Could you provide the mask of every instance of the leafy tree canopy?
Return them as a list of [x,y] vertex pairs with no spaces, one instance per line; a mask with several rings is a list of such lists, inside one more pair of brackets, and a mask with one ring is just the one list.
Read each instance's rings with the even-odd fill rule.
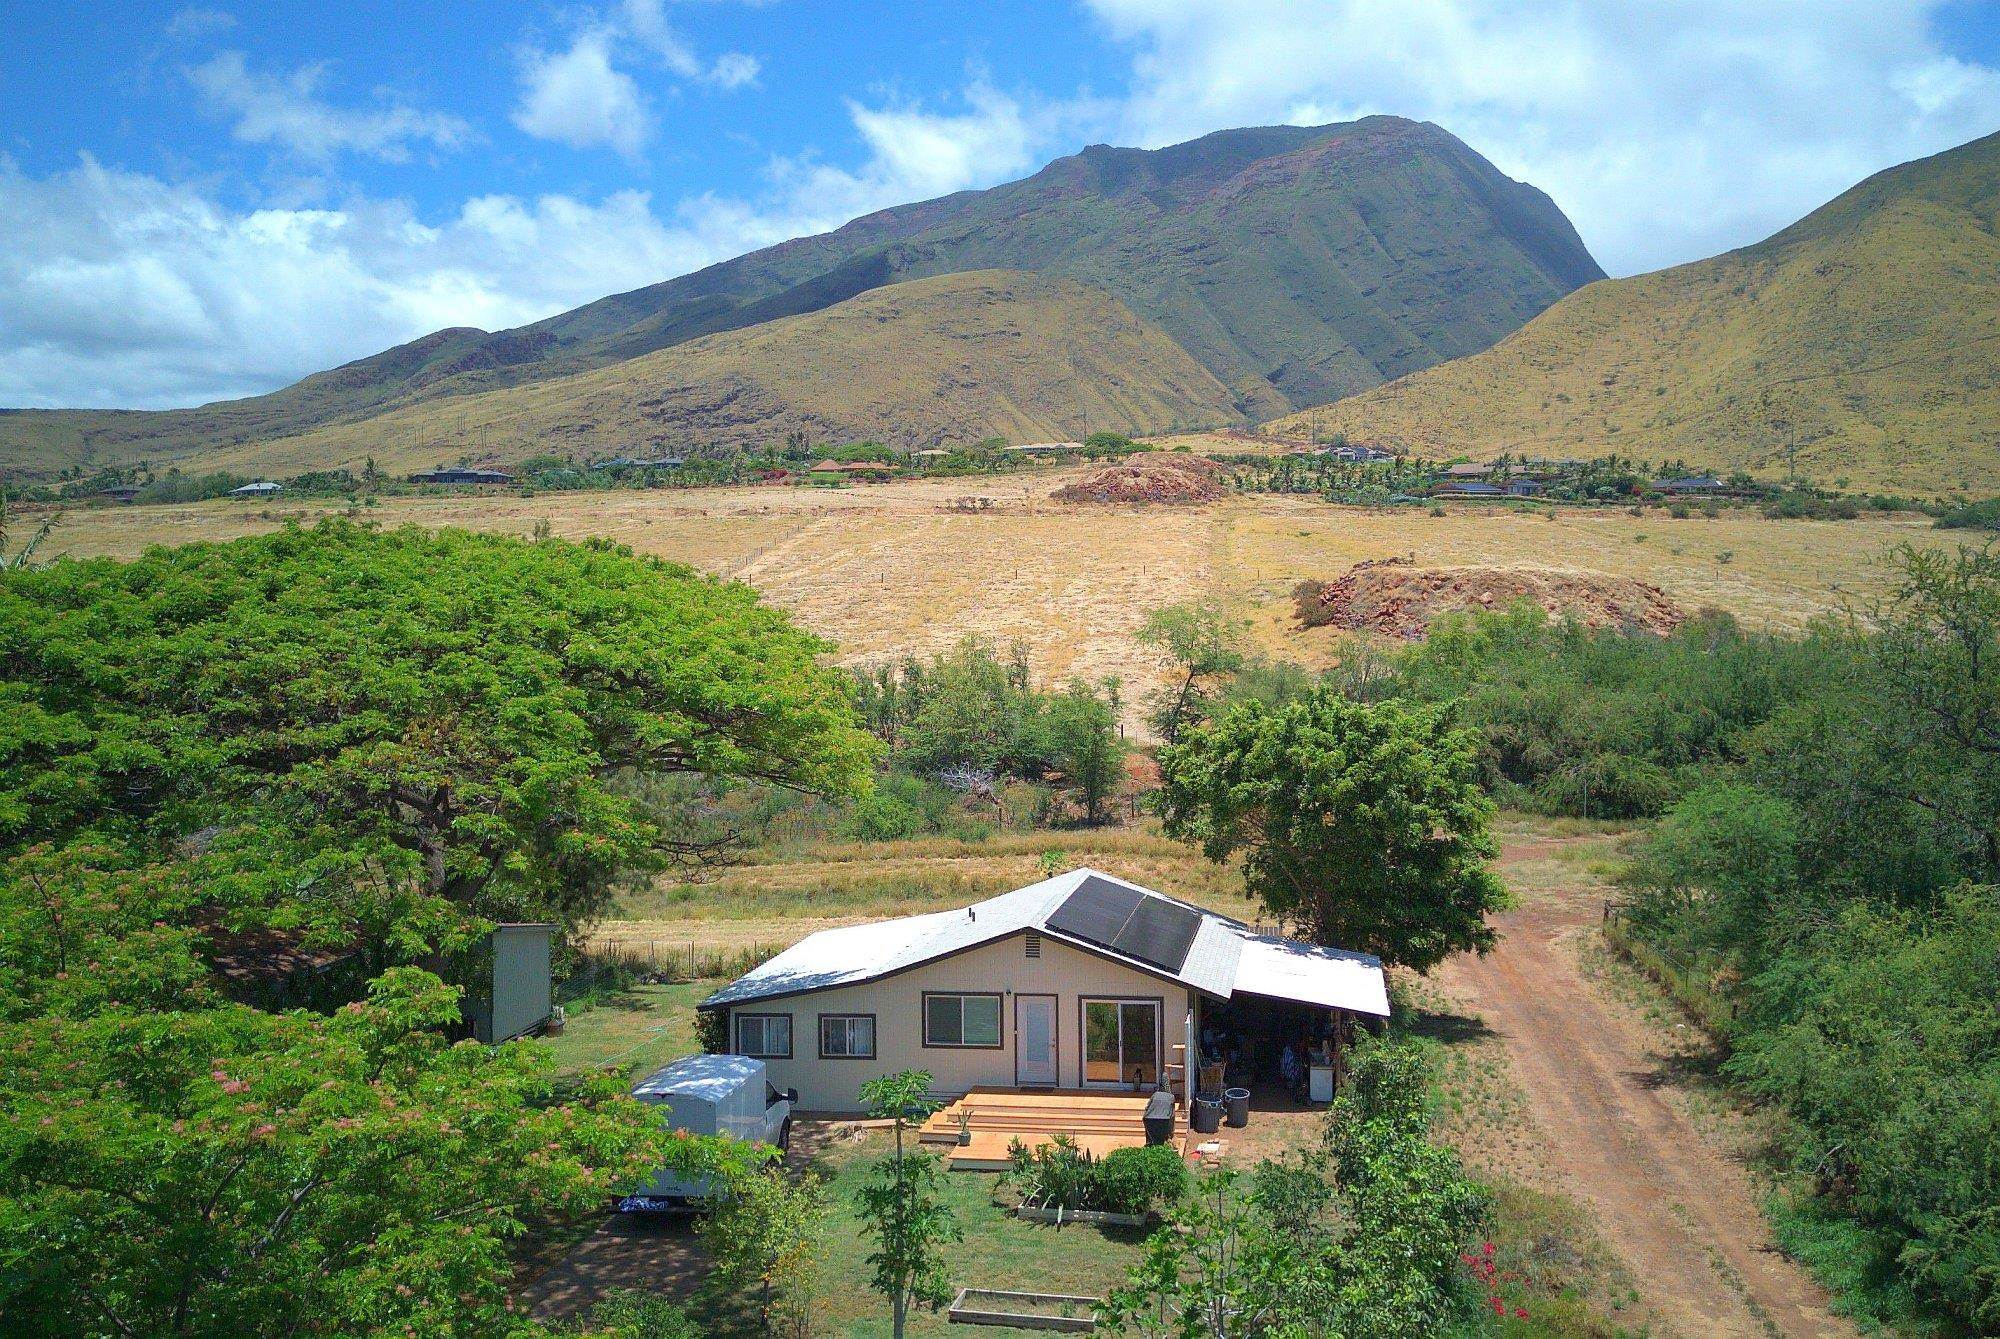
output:
[[235,868],[281,879],[292,902],[341,901],[318,909],[381,934],[422,919],[407,894],[486,917],[578,919],[600,908],[613,873],[696,853],[618,784],[629,773],[705,772],[834,793],[865,788],[875,746],[853,723],[846,677],[819,662],[826,648],[748,590],[600,542],[577,544],[411,529],[382,533],[338,520],[250,539],[151,551],[135,562],[62,562],[0,581],[0,844],[15,847],[85,834],[161,853],[192,837],[235,855]]
[[1220,862],[1241,854],[1247,889],[1275,913],[1299,921],[1322,943],[1374,953],[1386,961],[1425,969],[1460,949],[1486,949],[1494,940],[1484,916],[1505,904],[1504,888],[1484,864],[1495,849],[1487,830],[1493,808],[1478,784],[1478,740],[1443,707],[1389,701],[1373,704],[1351,701],[1330,685],[1320,685],[1303,698],[1275,705],[1243,701],[1161,751],[1162,809],[1169,835],[1200,843],[1209,858]]

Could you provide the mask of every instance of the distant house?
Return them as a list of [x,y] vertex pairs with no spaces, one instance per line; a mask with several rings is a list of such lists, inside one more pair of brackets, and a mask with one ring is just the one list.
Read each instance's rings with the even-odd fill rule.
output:
[[1351,463],[1374,463],[1394,460],[1394,453],[1367,446],[1342,445],[1322,447],[1312,453],[1327,459]]
[[929,459],[947,457],[952,453],[948,450],[941,448],[930,448],[911,452],[912,458]]
[[621,468],[650,469],[677,469],[685,465],[685,458],[674,456],[646,459],[621,456],[591,464],[589,468],[593,470],[601,470]]
[[267,481],[258,481],[229,490],[229,496],[240,497],[265,497],[284,492],[283,484]]
[[1656,481],[1652,486],[1656,491],[1673,494],[1717,494],[1727,490],[1727,484],[1711,475],[1702,475]]
[[1483,464],[1472,462],[1463,462],[1449,466],[1441,472],[1446,479],[1460,480],[1473,479],[1483,479],[1492,473],[1495,467],[1491,464]]
[[1505,491],[1510,495],[1520,497],[1531,497],[1541,495],[1545,486],[1538,480],[1530,478],[1515,478],[1506,484]]
[[129,502],[135,499],[141,490],[137,485],[117,485],[100,490],[96,495],[113,501]]
[[1011,452],[1047,454],[1084,450],[1084,443],[1072,441],[1035,443],[1011,446],[1005,448]]
[[1502,497],[1508,495],[1508,491],[1496,485],[1480,481],[1452,481],[1438,486],[1433,492],[1433,496],[1446,497]]
[[809,473],[823,478],[834,475],[866,478],[892,474],[895,467],[889,463],[877,461],[843,462],[823,460],[814,465]]
[[502,485],[514,483],[514,476],[509,472],[501,470],[451,467],[413,473],[409,478],[410,482],[420,484],[449,484]]

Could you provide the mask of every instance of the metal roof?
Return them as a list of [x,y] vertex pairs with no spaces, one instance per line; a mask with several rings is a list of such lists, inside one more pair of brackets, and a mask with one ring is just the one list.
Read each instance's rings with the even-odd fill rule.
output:
[[657,1070],[633,1087],[633,1096],[668,1095],[714,1103],[719,1102],[746,1082],[757,1077],[764,1069],[763,1061],[734,1055],[699,1054],[680,1058]]
[[[1243,923],[1093,869],[1083,867],[963,908],[827,930],[810,936],[705,999],[702,1009],[807,993],[879,979],[944,956],[1032,930],[1219,998],[1242,992],[1386,1016],[1389,1012],[1381,962],[1371,956],[1256,934]],[[1138,896],[1127,916],[1104,937],[1094,935],[1078,920],[1058,915],[1086,887],[1093,902],[1123,893],[1126,901]],[[1185,927],[1190,919],[1196,922],[1183,952],[1176,932],[1156,963],[1136,955],[1141,948],[1160,948],[1149,935],[1119,946],[1117,933],[1129,923]]]

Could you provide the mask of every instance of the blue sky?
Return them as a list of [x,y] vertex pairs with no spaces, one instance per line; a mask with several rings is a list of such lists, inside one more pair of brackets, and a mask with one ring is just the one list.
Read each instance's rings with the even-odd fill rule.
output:
[[1878,168],[2000,129],[2000,4],[1704,0],[1146,0],[914,5],[800,0],[583,0],[579,3],[20,3],[9,1],[0,57],[0,404],[165,406],[255,392],[447,324],[512,325],[891,204],[1005,180],[1094,141],[1158,146],[1231,125],[1323,122],[1383,111],[1439,121],[1512,174],[1548,189],[1613,273],[1634,273],[1755,241]]

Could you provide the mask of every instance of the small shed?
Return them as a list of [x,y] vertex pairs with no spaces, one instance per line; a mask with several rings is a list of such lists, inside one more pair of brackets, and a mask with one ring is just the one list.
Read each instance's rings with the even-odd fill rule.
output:
[[275,495],[284,491],[282,484],[269,481],[258,481],[229,490],[229,495],[236,497],[258,497]]
[[552,942],[556,927],[549,923],[508,923],[497,926],[473,956],[466,978],[463,1011],[477,1041],[493,1045],[535,1031],[546,1023],[553,1013]]

